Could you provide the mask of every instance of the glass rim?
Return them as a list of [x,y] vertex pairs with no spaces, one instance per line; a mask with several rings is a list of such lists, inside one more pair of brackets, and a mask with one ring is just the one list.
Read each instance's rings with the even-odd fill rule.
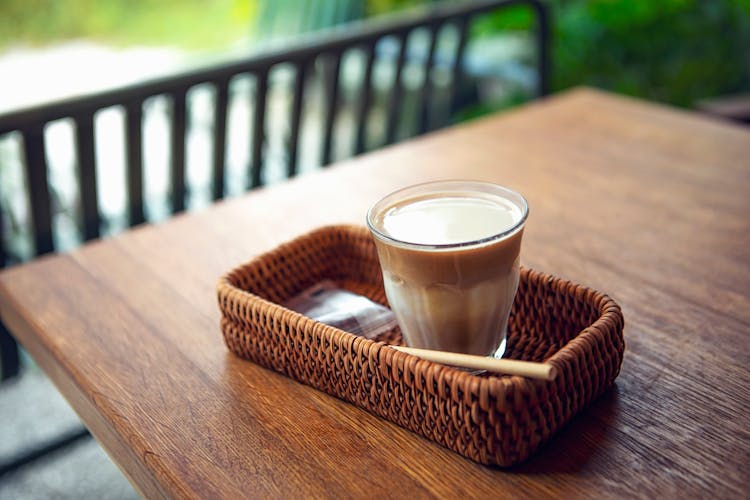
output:
[[[524,225],[528,217],[529,211],[528,203],[525,197],[516,191],[501,185],[486,181],[468,180],[442,180],[419,183],[407,186],[394,191],[382,197],[369,208],[366,217],[367,226],[373,235],[385,242],[401,247],[425,250],[452,250],[480,246],[509,237],[520,230]],[[504,199],[512,203],[522,210],[521,216],[518,221],[506,230],[478,239],[455,243],[433,244],[418,243],[406,241],[390,236],[376,226],[373,220],[376,208],[380,214],[383,207],[378,207],[385,202],[403,195],[410,191],[417,191],[432,186],[439,188],[436,193],[444,192],[449,193],[452,186],[454,190],[460,186],[482,188],[486,190],[476,189],[477,192],[499,195]],[[507,195],[517,198],[517,200],[508,197]]]

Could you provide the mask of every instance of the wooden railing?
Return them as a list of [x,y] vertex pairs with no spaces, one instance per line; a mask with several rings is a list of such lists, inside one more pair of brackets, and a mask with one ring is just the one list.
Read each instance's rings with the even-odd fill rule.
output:
[[[427,30],[429,37],[426,53],[420,62],[425,75],[437,64],[436,50],[439,31],[448,24],[457,30],[458,39],[452,61],[449,95],[451,110],[457,107],[457,94],[463,75],[463,57],[472,23],[477,16],[516,6],[528,6],[536,17],[535,43],[537,79],[535,93],[541,96],[548,92],[549,45],[549,23],[547,10],[542,2],[535,0],[490,0],[456,4],[447,3],[394,17],[349,25],[343,28],[302,38],[288,46],[237,60],[89,95],[34,107],[0,115],[0,136],[11,133],[20,134],[33,233],[34,255],[41,255],[55,250],[52,208],[45,143],[45,128],[50,122],[70,118],[74,126],[77,174],[80,203],[82,241],[100,237],[102,217],[97,182],[95,115],[104,108],[119,107],[124,111],[127,218],[130,226],[146,222],[144,206],[143,118],[145,101],[155,96],[166,96],[170,102],[170,209],[174,214],[186,208],[186,136],[188,109],[187,94],[198,85],[212,86],[214,98],[214,117],[211,197],[216,201],[226,195],[225,178],[229,91],[231,80],[239,75],[251,75],[256,82],[253,100],[252,132],[247,189],[262,185],[265,165],[264,148],[269,78],[272,69],[283,64],[295,68],[290,109],[285,174],[293,177],[298,171],[301,118],[307,88],[305,84],[316,61],[323,59],[325,100],[322,124],[321,165],[332,162],[333,141],[340,87],[339,76],[343,53],[355,49],[364,53],[364,74],[354,115],[354,155],[366,151],[367,117],[373,101],[373,68],[378,56],[376,48],[384,38],[395,38],[399,43],[395,66],[395,76],[385,110],[385,145],[396,141],[397,125],[402,118],[403,85],[401,75],[408,59],[407,40],[415,30]],[[432,127],[428,111],[435,96],[432,79],[426,76],[415,98],[419,107],[416,134],[427,132]],[[7,376],[17,371],[17,354],[13,361],[6,347],[2,347],[2,373]],[[6,266],[6,254],[3,242],[2,213],[0,213],[0,268]]]

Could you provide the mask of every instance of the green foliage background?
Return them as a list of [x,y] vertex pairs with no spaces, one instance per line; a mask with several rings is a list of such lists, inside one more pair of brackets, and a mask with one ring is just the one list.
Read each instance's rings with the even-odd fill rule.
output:
[[92,39],[118,45],[148,44],[153,45],[175,45],[190,49],[210,49],[224,46],[247,34],[250,23],[256,12],[257,2],[252,0],[0,0],[0,49],[13,44],[40,45],[71,39]]
[[[558,90],[580,84],[591,85],[618,92],[682,106],[690,106],[698,99],[750,90],[750,0],[554,0],[548,2],[553,12],[553,89]],[[529,29],[533,20],[527,9],[517,8],[512,11],[495,15],[477,28],[486,35],[498,29]]]

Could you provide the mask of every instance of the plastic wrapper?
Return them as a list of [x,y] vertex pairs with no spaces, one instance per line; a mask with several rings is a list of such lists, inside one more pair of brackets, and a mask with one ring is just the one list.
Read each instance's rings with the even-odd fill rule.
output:
[[337,287],[333,281],[327,280],[310,287],[288,301],[284,306],[317,321],[340,329],[344,331],[370,339],[375,339],[384,333],[389,331],[397,325],[396,318],[391,310],[365,297]]

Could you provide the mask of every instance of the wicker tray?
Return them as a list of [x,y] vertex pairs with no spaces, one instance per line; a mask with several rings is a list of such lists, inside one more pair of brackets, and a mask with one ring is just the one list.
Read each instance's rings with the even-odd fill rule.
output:
[[363,408],[482,464],[509,466],[526,459],[570,419],[612,384],[620,369],[623,353],[623,318],[618,304],[599,292],[528,269],[522,269],[519,288],[510,319],[506,358],[552,362],[559,372],[555,381],[534,381],[516,376],[481,376],[416,358],[389,348],[384,341],[401,343],[400,333],[396,330],[377,342],[358,337],[320,323],[278,305],[322,279],[332,279],[342,287],[387,305],[375,248],[367,229],[359,227],[333,226],[315,230],[250,261],[221,278],[217,287],[224,341],[233,353]]

